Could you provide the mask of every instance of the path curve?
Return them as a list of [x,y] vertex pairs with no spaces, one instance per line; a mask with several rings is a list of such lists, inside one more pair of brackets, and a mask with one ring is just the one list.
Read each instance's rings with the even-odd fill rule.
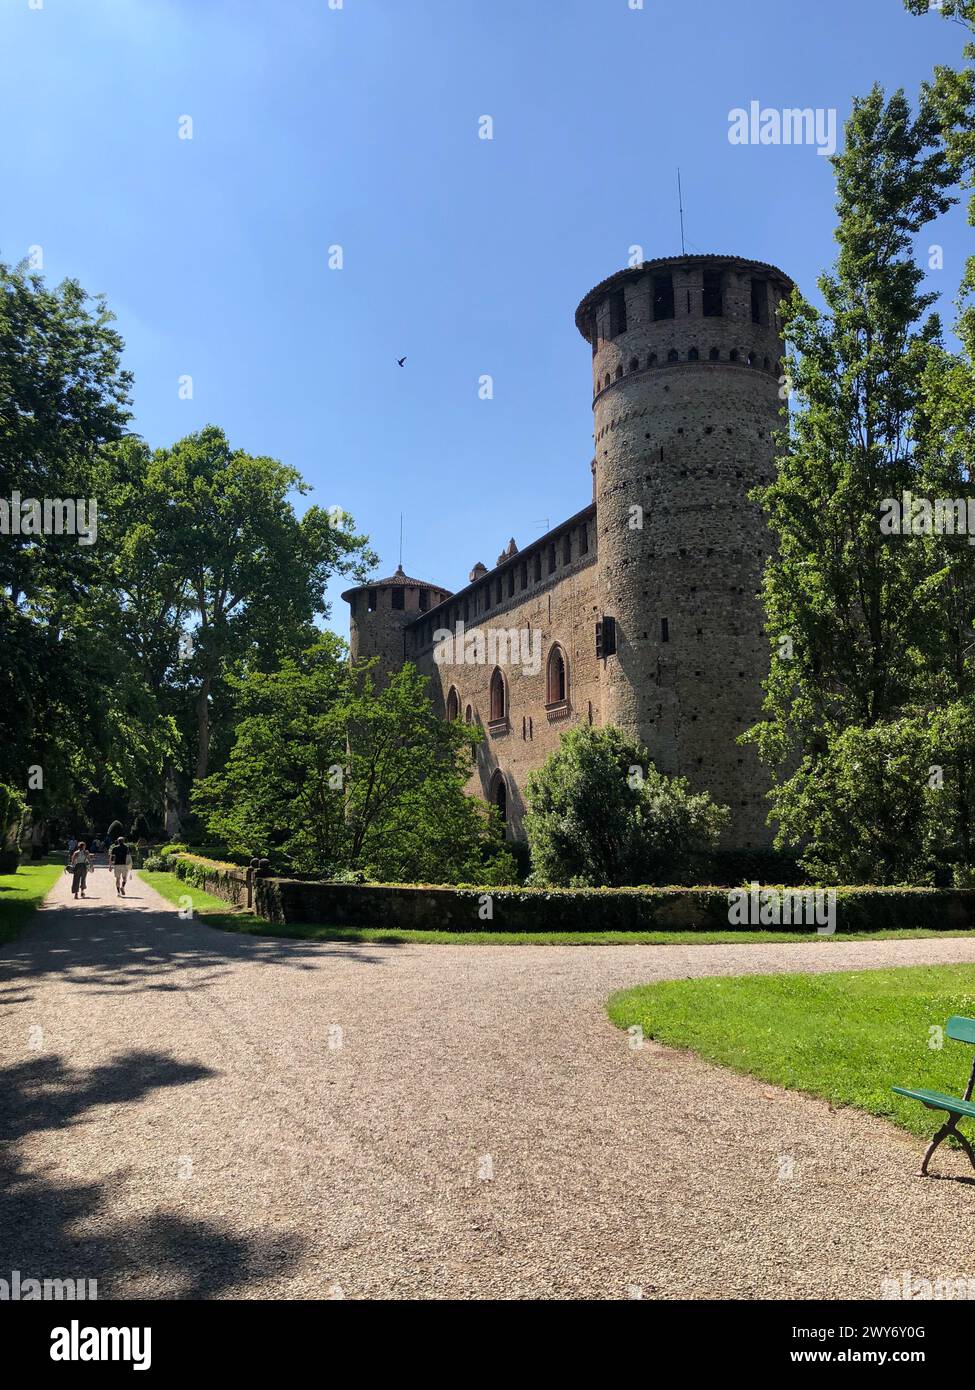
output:
[[[831,970],[975,960],[975,938],[724,946],[542,947],[321,944],[235,936],[187,920],[136,876],[123,903],[100,866],[86,901],[74,904],[64,875],[21,940],[0,950],[0,1126],[3,1175],[0,1241],[5,1266],[34,1278],[97,1278],[99,1297],[596,1298],[878,1298],[885,1277],[975,1278],[969,1250],[975,1184],[916,1179],[920,1142],[878,1120],[729,1073],[692,1056],[650,1044],[635,1052],[602,1008],[611,990],[640,982],[702,975]],[[960,1177],[965,1158],[940,1150],[937,1164]]]

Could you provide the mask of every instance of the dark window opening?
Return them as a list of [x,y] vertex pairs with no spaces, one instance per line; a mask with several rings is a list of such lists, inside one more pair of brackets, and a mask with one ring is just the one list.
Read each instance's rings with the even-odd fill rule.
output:
[[739,359],[739,354],[737,349],[732,349],[729,354],[729,361],[733,362],[737,362]]
[[541,581],[543,565],[541,552],[539,551],[534,555],[533,575],[535,583]]
[[629,372],[635,372],[639,370],[639,363],[637,357],[632,357],[629,362]]
[[492,674],[490,685],[490,716],[492,720],[500,720],[506,717],[506,691],[504,678],[499,668],[495,668]]
[[675,363],[679,361],[679,354],[676,349],[672,349],[668,352],[667,359],[668,363]]
[[702,299],[703,313],[705,317],[718,317],[723,316],[722,276],[721,270],[711,270],[705,269],[703,273],[703,292]]
[[709,353],[709,361],[718,361],[720,358],[720,351],[717,347],[713,347]]
[[589,547],[587,526],[584,523],[580,528],[580,541],[579,546],[580,554],[587,554]]
[[564,656],[560,648],[557,646],[552,649],[548,662],[547,677],[547,700],[549,704],[559,703],[566,700],[566,670]]
[[656,365],[657,361],[657,353],[653,353],[648,356],[647,362],[647,366],[652,367]]
[[625,296],[624,290],[620,289],[612,294],[610,298],[610,339],[614,338],[620,334],[626,332],[627,324]]
[[377,611],[378,599],[378,590],[369,590],[368,597],[367,608],[368,612],[373,612]]
[[563,564],[567,566],[572,564],[572,554],[571,535],[569,534],[563,539]]
[[652,281],[652,297],[653,317],[654,321],[674,318],[674,297],[673,276],[669,274],[654,275]]
[[428,611],[429,607],[429,599],[430,595],[429,591],[425,589],[420,589],[418,599],[419,607],[419,611],[424,612]]
[[508,573],[508,597],[514,596],[515,590],[515,571],[513,566]]
[[455,721],[459,716],[459,698],[458,693],[455,687],[451,687],[448,693],[446,705],[446,717],[449,722]]
[[669,642],[669,621],[666,617],[661,619],[661,642]]
[[548,574],[554,573],[557,567],[557,556],[555,544],[553,543],[548,546]]
[[690,349],[688,352],[688,361],[699,361],[699,351],[696,347]]
[[767,282],[761,279],[751,278],[751,318],[753,323],[760,324],[767,324],[768,320],[767,297]]
[[395,587],[391,590],[392,600],[392,608],[395,610],[403,610],[405,606],[405,590],[401,587]]

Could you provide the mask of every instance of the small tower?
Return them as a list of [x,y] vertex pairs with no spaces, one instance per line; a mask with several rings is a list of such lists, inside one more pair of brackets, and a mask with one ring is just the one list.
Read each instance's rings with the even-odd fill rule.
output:
[[602,613],[616,619],[616,653],[601,661],[602,717],[645,743],[661,772],[682,775],[732,809],[727,844],[736,848],[769,844],[765,792],[769,782],[753,748],[738,747],[737,736],[759,718],[770,644],[758,595],[771,540],[760,509],[747,494],[772,479],[779,417],[782,343],[776,306],[793,288],[790,279],[774,266],[733,256],[695,255],[659,259],[613,275],[584,296],[575,320],[592,353],[599,594]]
[[378,680],[384,680],[401,668],[406,660],[405,628],[418,617],[451,596],[451,590],[406,576],[400,564],[393,576],[350,588],[341,597],[350,604],[350,653],[353,661],[379,656],[376,672]]

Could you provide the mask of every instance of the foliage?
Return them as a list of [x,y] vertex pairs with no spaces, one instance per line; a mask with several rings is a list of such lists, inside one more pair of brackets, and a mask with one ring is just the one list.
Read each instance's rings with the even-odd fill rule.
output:
[[237,853],[266,854],[277,867],[323,877],[348,869],[360,869],[375,879],[409,878],[445,882],[474,877],[489,882],[514,877],[514,866],[503,846],[495,812],[463,794],[477,730],[437,717],[426,691],[426,681],[409,665],[377,690],[369,668],[349,666],[339,640],[327,632],[298,659],[286,659],[276,672],[254,672],[235,684],[237,703],[235,741],[224,770],[200,785],[193,802],[206,817],[208,829]]
[[689,871],[693,856],[715,847],[729,812],[715,805],[706,793],[692,794],[685,779],[665,777],[654,768],[646,749],[629,740],[615,727],[597,729],[584,726],[564,734],[559,748],[526,782],[528,810],[525,821],[533,864],[532,883],[584,886],[677,882]]

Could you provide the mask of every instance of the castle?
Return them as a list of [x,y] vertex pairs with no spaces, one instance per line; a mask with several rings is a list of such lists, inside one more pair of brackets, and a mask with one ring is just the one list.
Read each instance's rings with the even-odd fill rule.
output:
[[491,569],[478,562],[459,593],[397,573],[349,590],[351,658],[377,657],[380,674],[412,662],[427,677],[444,716],[474,722],[484,730],[468,790],[497,805],[513,838],[523,838],[524,779],[558,747],[561,733],[581,723],[614,724],[644,744],[661,772],[681,775],[731,809],[726,848],[765,848],[772,839],[766,823],[768,777],[752,746],[740,747],[736,737],[759,718],[770,643],[758,594],[771,541],[759,507],[747,495],[774,475],[773,432],[779,428],[782,339],[777,307],[792,289],[792,281],[774,266],[733,256],[684,255],[653,260],[612,275],[585,295],[574,316],[592,354],[595,455],[591,503],[520,551],[512,540]]

